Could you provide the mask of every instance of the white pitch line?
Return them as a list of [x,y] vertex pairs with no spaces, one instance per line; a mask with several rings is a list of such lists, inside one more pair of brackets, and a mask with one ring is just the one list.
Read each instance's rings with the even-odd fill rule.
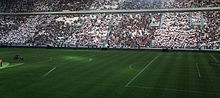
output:
[[211,94],[220,95],[220,93],[211,93],[205,92],[207,93],[199,91],[187,90],[179,89],[165,88],[152,87],[138,86],[126,86],[129,87],[137,88],[148,89],[153,89],[162,90],[169,91],[182,92],[191,93],[204,94]]
[[156,60],[159,56],[156,57],[149,63],[147,65],[135,76],[125,85],[125,87],[129,87],[127,86],[134,81],[146,68]]
[[13,64],[15,65],[8,66],[8,68],[17,66],[25,64],[23,63],[19,63],[17,64]]
[[216,62],[216,63],[220,62],[211,54],[209,54]]
[[46,77],[48,75],[57,68],[56,67],[56,66],[53,68],[42,76],[42,77]]
[[196,65],[199,77],[201,77],[200,71],[199,70],[198,63],[196,63]]

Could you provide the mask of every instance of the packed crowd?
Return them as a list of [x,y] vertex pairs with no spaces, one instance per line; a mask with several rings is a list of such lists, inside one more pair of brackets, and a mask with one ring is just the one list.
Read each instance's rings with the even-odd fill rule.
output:
[[107,15],[103,14],[99,15],[91,15],[87,16],[87,18],[84,25],[83,25],[81,29],[84,31],[80,33],[82,34],[80,35],[83,35],[83,38],[81,39],[80,40],[81,43],[88,45],[103,45],[104,41],[105,43],[106,37],[110,31],[110,27],[109,25],[111,21],[112,17],[112,14]]
[[123,17],[122,21],[120,25],[121,26],[117,28],[112,31],[112,35],[110,37],[109,45],[118,47],[125,46],[129,47],[142,46],[149,46],[151,38],[151,33],[149,29],[149,25],[151,21],[150,20],[150,14],[124,14]]
[[194,1],[192,0],[176,0],[172,1],[168,1],[162,2],[162,8],[191,8],[194,3]]
[[151,14],[152,18],[151,26],[156,27],[154,26],[159,26],[161,21],[161,16],[163,16],[159,13],[153,13]]
[[218,0],[1,0],[0,3],[0,12],[24,12],[43,11],[48,11],[46,12],[55,11],[71,11],[90,10],[99,10],[126,9],[152,9],[171,8],[183,8],[202,7],[219,7],[220,5],[220,1]]
[[199,1],[200,3],[200,5],[198,6],[203,7],[219,7],[220,5],[220,1],[218,0],[203,0]]
[[150,2],[152,1],[142,0],[126,0],[122,3],[122,7],[121,5],[119,9],[126,9],[124,10],[133,9],[152,9],[154,7],[153,3]]
[[19,17],[21,16],[16,17],[12,17],[4,16],[0,18],[1,23],[0,24],[0,32],[1,30],[0,37],[0,43],[13,44],[21,44],[26,43],[28,39],[32,38],[34,33],[34,28],[32,28],[33,26],[29,25],[34,23],[31,20],[27,19],[27,16]]
[[118,7],[121,1],[122,2],[121,0],[95,0],[91,5],[90,9],[93,10],[102,10],[106,9],[110,10],[114,9],[118,9]]
[[155,47],[167,47],[184,48],[193,48],[197,47],[197,36],[196,36],[199,31],[195,30],[194,29],[190,27],[190,20],[189,22],[190,17],[190,13],[184,12],[186,13],[169,13],[163,14],[164,19],[162,24],[163,24],[161,29],[156,30],[154,33],[154,38],[152,42],[152,46]]
[[[164,47],[187,48],[196,48],[200,47],[205,48],[219,48],[220,30],[219,28],[220,24],[220,12],[186,12],[184,13],[152,13],[130,14],[100,14],[78,15],[47,15],[25,16],[1,16],[0,21],[0,43],[9,44],[24,44],[45,45],[49,44],[62,46],[77,45],[96,45],[100,46],[107,45],[114,47]],[[190,24],[190,19],[194,22],[200,22],[204,20],[204,26],[201,24]]]
[[53,11],[75,11],[84,10],[88,10],[93,1],[91,0],[58,0],[1,0],[0,3],[0,11],[3,12],[27,12],[44,11],[48,12]]
[[220,12],[204,12],[205,25],[202,34],[201,32],[201,37],[200,46],[202,47],[209,48],[216,47],[214,48],[219,48],[220,40]]
[[201,12],[193,12],[191,16],[192,18],[191,22],[194,23],[201,23],[202,19],[201,21]]
[[104,45],[107,35],[109,35],[112,26],[118,25],[120,21],[122,16],[118,14],[99,14],[95,15],[47,15],[25,16],[15,17],[9,16],[5,17],[1,17],[0,29],[1,31],[0,43],[11,44],[19,44],[32,43],[38,45],[54,44],[55,45],[64,45],[66,46],[71,44],[72,45]]

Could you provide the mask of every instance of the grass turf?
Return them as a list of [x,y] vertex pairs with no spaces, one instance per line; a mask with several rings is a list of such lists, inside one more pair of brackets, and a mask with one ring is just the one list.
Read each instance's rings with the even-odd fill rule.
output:
[[[18,66],[0,69],[0,98],[15,97],[37,97],[35,98],[44,97],[52,98],[57,97],[74,97],[79,98],[83,97],[102,98],[145,98],[149,97],[151,98],[155,97],[160,98],[164,97],[173,98],[200,98],[204,97],[215,98],[220,97],[220,65],[214,63],[219,61],[220,55],[215,53],[210,54],[206,53],[178,52],[171,52],[167,53],[161,52],[133,51],[111,51],[89,50],[61,50],[56,49],[52,50],[46,49],[22,49],[2,48],[0,51],[0,58],[2,58],[4,62],[8,62],[11,64],[21,64]],[[12,60],[16,54],[20,54],[24,59],[24,61],[16,61]],[[90,58],[92,58],[92,62],[88,62]]]

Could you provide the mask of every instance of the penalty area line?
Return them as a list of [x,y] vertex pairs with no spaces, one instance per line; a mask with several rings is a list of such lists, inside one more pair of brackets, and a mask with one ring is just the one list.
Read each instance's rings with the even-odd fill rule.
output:
[[47,76],[53,71],[56,69],[56,66],[53,68],[42,76],[42,77],[46,77]]
[[208,54],[216,61],[216,63],[220,62],[216,59],[217,58],[212,55],[213,54]]
[[152,59],[150,63],[149,63],[137,74],[124,86],[126,87],[130,86],[128,85],[130,84],[143,72],[146,68],[156,60],[159,56],[156,56],[153,60]]
[[19,64],[15,64],[7,67],[8,68],[17,66],[25,64],[23,63],[17,63]]

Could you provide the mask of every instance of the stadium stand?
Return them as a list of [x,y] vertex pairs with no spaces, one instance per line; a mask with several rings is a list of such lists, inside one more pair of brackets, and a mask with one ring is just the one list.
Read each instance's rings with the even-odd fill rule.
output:
[[119,0],[102,0],[104,1],[99,0],[95,0],[91,5],[90,10],[101,10],[108,9],[106,10],[113,9],[118,9],[119,3],[123,1]]
[[[210,11],[208,12],[188,12],[156,13],[134,13],[130,14],[126,13],[120,14],[116,13],[112,14],[85,14],[63,15],[46,15],[14,16],[0,16],[0,43],[10,45],[32,45],[36,46],[45,45],[52,45],[56,47],[84,46],[88,46],[92,45],[97,46],[124,47],[132,48],[136,47],[171,48],[210,48],[219,49],[219,35],[220,31],[219,26],[220,20],[220,13],[217,11]],[[207,1],[205,0],[201,1],[195,0],[184,0],[184,3],[180,0],[157,0],[153,1],[139,0],[93,0],[75,1],[71,2],[70,0],[20,0],[16,1],[12,0],[3,0],[0,4],[3,12],[15,12],[48,11],[66,11],[91,10],[134,9],[149,9],[172,8],[210,7],[215,7],[220,5],[218,0]]]
[[197,45],[196,31],[195,31],[190,27],[189,20],[190,14],[188,13],[165,13],[167,14],[163,14],[164,20],[163,19],[163,24],[161,29],[156,30],[154,34],[153,47],[167,47],[184,48],[192,48],[197,46],[196,43]]
[[220,6],[220,1],[218,0],[201,0],[199,1],[198,1],[200,5],[198,6],[201,7],[216,7]]
[[122,21],[119,28],[113,31],[112,30],[112,35],[110,36],[110,40],[109,44],[112,46],[116,46],[119,47],[124,46],[128,47],[143,46],[149,46],[149,44],[151,33],[149,29],[149,25],[151,21],[150,20],[150,14],[124,14],[122,20]]
[[204,12],[205,24],[203,31],[201,34],[201,42],[200,40],[201,47],[206,48],[213,48],[218,49],[219,47],[220,42],[219,44],[220,30],[220,12]]
[[[1,34],[0,43],[4,44],[15,45],[25,44],[44,45],[51,44],[55,46],[60,46],[79,45],[83,46],[92,45],[102,46],[121,47],[163,47],[186,48],[196,48],[200,47],[205,48],[219,48],[219,30],[219,19],[220,12],[185,12],[183,13],[163,13],[152,14],[148,13],[144,14],[105,14],[83,15],[47,15],[25,16],[1,16],[1,20],[0,25]],[[197,17],[201,14],[204,18],[204,27],[202,27],[202,22],[201,16]]]
[[0,5],[1,12],[31,12],[42,11],[46,12],[53,11],[67,11],[65,10],[72,11],[87,10],[89,9],[91,4],[92,4],[92,0],[73,0],[75,1],[71,0],[1,0]]
[[73,0],[25,0],[1,0],[0,5],[0,12],[36,12],[41,11],[45,12],[64,11],[71,11],[90,10],[103,10],[116,9],[114,10],[121,9],[152,9],[171,8],[187,8],[206,7],[219,7],[220,5],[220,1],[218,0]]

